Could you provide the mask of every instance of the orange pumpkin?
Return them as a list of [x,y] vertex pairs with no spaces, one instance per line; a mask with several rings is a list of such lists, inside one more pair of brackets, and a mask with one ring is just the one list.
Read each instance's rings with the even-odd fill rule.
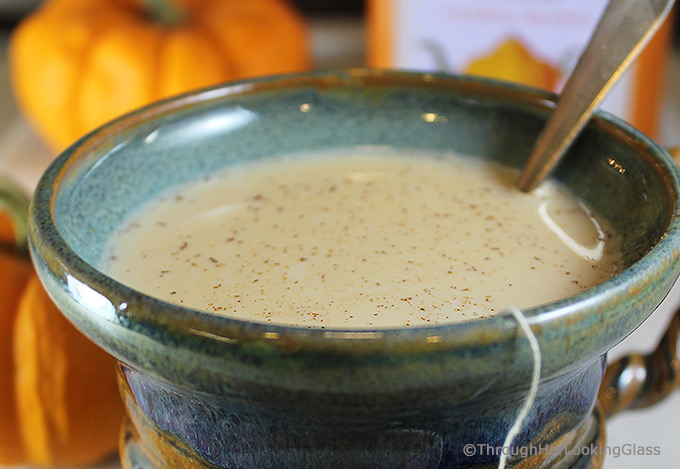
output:
[[0,323],[0,464],[27,464],[72,466],[97,462],[116,450],[124,410],[118,392],[114,360],[79,333],[61,314],[50,300],[33,269],[26,252],[25,225],[27,203],[8,182],[0,179]]
[[15,95],[21,109],[54,150],[60,150],[88,131],[121,114],[156,100],[190,90],[230,80],[302,70],[309,66],[306,32],[302,19],[282,0],[48,0],[37,12],[27,18],[14,32],[10,44],[10,68]]
[[[13,348],[13,336],[17,310],[24,289],[33,270],[29,260],[25,257],[25,253],[18,252],[14,240],[15,236],[13,223],[4,213],[0,213],[0,287],[1,291],[0,296],[0,464],[18,464],[24,462],[24,452],[18,429],[18,413],[16,408],[15,391],[14,385],[15,371]],[[0,193],[0,202],[5,201]]]

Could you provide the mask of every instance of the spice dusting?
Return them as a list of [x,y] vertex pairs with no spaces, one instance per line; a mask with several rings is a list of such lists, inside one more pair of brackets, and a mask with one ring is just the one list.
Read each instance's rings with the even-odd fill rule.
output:
[[331,155],[296,155],[243,165],[187,185],[139,210],[116,234],[103,258],[104,267],[113,277],[151,295],[209,312],[263,322],[325,328],[349,328],[412,327],[484,319],[508,306],[529,307],[566,297],[608,279],[620,268],[619,239],[579,201],[551,181],[529,195],[514,189],[515,170],[453,154],[424,154],[349,150]]

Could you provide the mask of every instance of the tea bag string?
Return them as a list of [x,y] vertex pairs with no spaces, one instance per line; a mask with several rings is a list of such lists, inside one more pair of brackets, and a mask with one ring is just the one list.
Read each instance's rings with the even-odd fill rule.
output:
[[509,449],[518,434],[534,403],[536,398],[540,379],[541,367],[542,362],[540,349],[538,341],[530,326],[526,317],[522,311],[515,307],[510,307],[505,310],[511,314],[526,337],[529,343],[533,359],[533,371],[529,390],[524,403],[519,412],[503,443],[498,469],[505,469],[510,452]]

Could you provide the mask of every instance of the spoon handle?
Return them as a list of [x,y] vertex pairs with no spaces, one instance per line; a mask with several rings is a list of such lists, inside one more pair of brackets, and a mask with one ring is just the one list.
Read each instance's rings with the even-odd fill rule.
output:
[[527,192],[534,188],[554,167],[591,116],[595,109],[660,26],[673,4],[675,0],[610,0],[593,35],[563,89],[557,106],[539,139],[517,183],[518,189]]

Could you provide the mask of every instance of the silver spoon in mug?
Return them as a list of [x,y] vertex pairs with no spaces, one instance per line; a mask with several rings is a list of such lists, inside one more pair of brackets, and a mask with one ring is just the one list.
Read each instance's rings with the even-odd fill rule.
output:
[[672,7],[674,0],[610,0],[591,39],[561,92],[557,106],[552,114],[516,184],[521,191],[528,192],[538,185],[558,162],[589,119],[598,105],[656,32]]

